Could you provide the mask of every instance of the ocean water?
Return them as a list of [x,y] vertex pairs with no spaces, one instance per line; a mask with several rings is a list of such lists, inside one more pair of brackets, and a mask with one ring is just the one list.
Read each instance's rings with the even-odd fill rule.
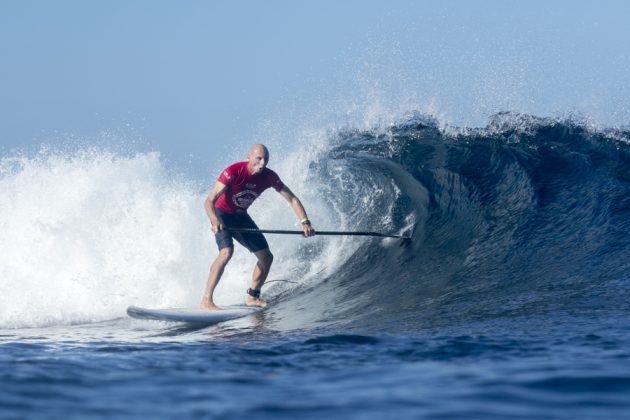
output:
[[[385,128],[327,131],[307,155],[288,150],[271,150],[271,166],[302,199],[317,230],[369,230],[414,236],[408,247],[390,239],[343,237],[292,238],[267,236],[276,259],[263,293],[272,304],[262,313],[208,327],[135,320],[126,316],[126,306],[195,306],[199,301],[209,265],[217,252],[202,205],[213,179],[204,185],[171,172],[158,153],[121,153],[105,149],[43,150],[33,155],[6,155],[0,161],[0,418],[311,418],[481,418],[604,419],[630,417],[630,131],[598,128],[577,119],[542,118],[505,112],[495,115],[485,128],[445,127],[424,115],[414,115]],[[219,305],[242,302],[255,260],[239,247],[216,292]],[[261,228],[296,228],[290,208],[272,192],[266,192],[250,211]]]

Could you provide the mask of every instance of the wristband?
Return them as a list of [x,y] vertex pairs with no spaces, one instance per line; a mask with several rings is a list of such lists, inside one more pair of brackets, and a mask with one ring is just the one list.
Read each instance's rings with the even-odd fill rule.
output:
[[302,218],[301,223],[303,225],[309,225],[311,224],[308,218],[307,217],[303,219]]

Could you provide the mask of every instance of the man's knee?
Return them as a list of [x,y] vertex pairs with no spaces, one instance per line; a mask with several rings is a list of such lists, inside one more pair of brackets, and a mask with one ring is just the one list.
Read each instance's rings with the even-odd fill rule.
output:
[[233,254],[233,248],[229,247],[227,247],[221,249],[217,258],[218,261],[223,265],[227,265],[227,264],[230,260]]
[[274,257],[272,253],[267,249],[266,250],[260,251],[257,255],[259,261],[264,267],[269,268],[271,265],[273,261]]

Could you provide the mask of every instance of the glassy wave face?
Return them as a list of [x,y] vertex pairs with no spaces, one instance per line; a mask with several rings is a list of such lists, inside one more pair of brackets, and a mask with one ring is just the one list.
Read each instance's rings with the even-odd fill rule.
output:
[[321,309],[319,316],[309,315],[318,324],[337,324],[382,332],[406,332],[437,328],[465,328],[476,323],[515,319],[534,320],[547,314],[558,319],[568,316],[598,316],[628,311],[630,275],[630,132],[622,130],[597,130],[583,123],[504,113],[496,115],[487,127],[478,129],[439,129],[437,122],[419,116],[383,131],[344,131],[331,140],[329,149],[310,167],[324,185],[321,190],[331,209],[342,209],[344,225],[359,229],[413,234],[411,246],[402,246],[394,240],[365,240],[339,269],[316,288],[294,297],[311,311]]

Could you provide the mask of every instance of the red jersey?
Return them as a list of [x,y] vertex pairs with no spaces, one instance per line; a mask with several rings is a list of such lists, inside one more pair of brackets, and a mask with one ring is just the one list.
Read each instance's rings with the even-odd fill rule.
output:
[[273,170],[266,168],[259,174],[251,175],[248,170],[248,161],[236,163],[226,168],[217,180],[228,187],[215,203],[215,207],[220,209],[227,213],[245,213],[247,209],[260,194],[268,188],[272,187],[279,192],[283,189],[284,185],[277,174]]

